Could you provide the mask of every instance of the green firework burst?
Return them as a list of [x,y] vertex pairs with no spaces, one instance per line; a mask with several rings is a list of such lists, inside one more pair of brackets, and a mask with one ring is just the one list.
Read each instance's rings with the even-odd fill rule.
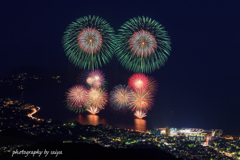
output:
[[65,52],[69,59],[75,66],[79,66],[79,68],[84,69],[99,68],[104,64],[108,63],[111,58],[112,58],[113,52],[115,48],[115,33],[113,29],[106,21],[101,18],[97,16],[90,16],[90,15],[78,19],[70,24],[67,29],[64,33],[63,39],[62,41]]
[[170,37],[168,36],[167,31],[165,31],[163,26],[156,21],[150,18],[142,16],[143,17],[139,17],[131,19],[122,25],[120,29],[118,30],[117,41],[116,55],[121,64],[126,68],[132,71],[136,72],[140,72],[149,73],[163,66],[167,60],[170,55],[171,47]]

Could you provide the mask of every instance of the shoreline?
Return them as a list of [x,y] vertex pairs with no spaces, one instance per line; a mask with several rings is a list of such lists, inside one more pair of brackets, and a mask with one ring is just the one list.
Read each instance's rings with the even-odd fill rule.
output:
[[[74,118],[70,121],[64,121],[56,119],[48,118],[50,119],[38,118],[33,115],[39,112],[41,108],[37,106],[30,104],[32,106],[31,108],[32,112],[27,114],[26,116],[32,119],[39,121],[45,121],[49,123],[50,122],[53,120],[54,121],[58,121],[62,123],[70,123],[76,121],[80,124],[83,125],[90,125],[94,126],[102,124],[105,125],[111,126],[115,128],[121,128],[135,131],[139,132],[143,132],[143,133],[150,130],[154,130],[158,128],[147,128],[146,125],[147,121],[143,119],[133,119],[134,123],[134,126],[127,127],[123,125],[125,124],[118,123],[117,125],[108,124],[108,123],[105,119],[105,118],[100,119],[100,115],[86,114],[78,114],[77,120],[76,118]],[[239,134],[236,130],[235,132],[231,131],[224,131],[223,134],[224,137],[238,137],[239,135]],[[22,101],[20,100],[13,100],[16,101]],[[9,99],[7,99],[10,101],[13,101]],[[25,104],[24,101],[23,103]],[[164,128],[166,127],[161,127]],[[138,121],[138,125],[137,123]],[[181,128],[183,128],[182,126]],[[180,129],[179,127],[178,129]]]

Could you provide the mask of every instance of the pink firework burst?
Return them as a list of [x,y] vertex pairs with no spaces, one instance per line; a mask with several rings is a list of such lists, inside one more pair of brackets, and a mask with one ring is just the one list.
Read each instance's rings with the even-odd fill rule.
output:
[[98,88],[102,86],[104,84],[105,80],[103,72],[100,70],[93,70],[95,71],[91,71],[88,75],[86,79],[87,84],[91,86],[91,87],[95,87]]
[[146,112],[152,107],[153,103],[153,98],[152,94],[151,94],[148,92],[134,92],[130,102],[130,107],[132,110],[133,111],[139,110],[145,112]]
[[128,85],[132,90],[136,92],[137,91],[145,92],[148,88],[149,82],[149,80],[147,76],[141,73],[136,73],[134,74],[129,78]]
[[154,52],[157,47],[157,45],[156,41],[154,37],[150,32],[142,30],[143,31],[139,31],[135,33],[134,33],[130,39],[130,47],[133,53],[135,53],[137,55],[141,55],[146,56]]
[[84,86],[80,85],[75,85],[77,86],[74,86],[68,90],[67,95],[67,105],[71,110],[75,110],[76,112],[80,112],[82,111],[84,106],[87,99],[87,95],[88,91]]
[[92,53],[96,52],[101,48],[102,44],[102,37],[100,33],[100,32],[95,29],[91,28],[87,28],[87,29],[82,30],[79,35],[78,38],[78,43],[81,49],[85,51],[85,52]]
[[123,110],[128,109],[131,97],[133,93],[133,91],[127,86],[123,85],[119,85],[115,87],[114,88],[112,92],[111,90],[110,97],[110,102],[112,107],[113,105],[113,109],[116,110]]
[[87,99],[85,104],[86,104],[87,109],[91,114],[91,111],[94,111],[95,112],[99,110],[104,109],[104,105],[105,106],[107,102],[107,98],[108,96],[107,94],[103,89],[99,88],[90,88],[87,95]]
[[146,113],[140,110],[136,110],[134,114],[134,115],[140,119],[141,119],[147,116]]

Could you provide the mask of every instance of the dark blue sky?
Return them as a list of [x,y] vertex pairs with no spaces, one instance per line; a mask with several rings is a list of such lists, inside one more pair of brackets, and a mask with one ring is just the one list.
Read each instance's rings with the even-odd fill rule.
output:
[[[153,76],[159,84],[158,92],[155,98],[155,106],[149,111],[148,122],[150,120],[153,126],[166,125],[180,127],[188,127],[219,128],[240,131],[239,123],[240,103],[240,51],[239,47],[240,39],[240,26],[239,22],[240,16],[239,5],[240,7],[240,1],[212,1],[172,0],[140,1],[131,2],[123,1],[116,2],[112,1],[52,1],[19,1],[2,3],[0,11],[1,18],[0,33],[0,50],[1,54],[0,63],[0,76],[6,75],[12,70],[24,66],[29,66],[67,68],[69,64],[61,43],[63,33],[68,25],[73,21],[80,17],[88,15],[97,15],[108,21],[117,33],[117,29],[125,22],[131,18],[138,16],[148,16],[162,24],[168,32],[172,43],[172,51],[167,63],[160,69],[155,71],[149,75]],[[110,81],[109,92],[115,84],[126,83],[128,78],[134,73],[123,68],[114,58],[111,63],[101,68],[106,74]],[[116,66],[116,68],[109,70],[110,66]]]

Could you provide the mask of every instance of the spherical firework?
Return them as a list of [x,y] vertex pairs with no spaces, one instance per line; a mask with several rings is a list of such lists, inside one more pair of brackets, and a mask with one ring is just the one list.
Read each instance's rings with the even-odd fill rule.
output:
[[107,94],[103,89],[99,88],[90,88],[87,95],[87,99],[85,105],[86,103],[86,107],[88,111],[91,110],[97,111],[98,110],[104,109],[105,104],[106,106],[107,100]]
[[130,105],[130,110],[131,108],[133,112],[134,111],[139,110],[143,112],[146,112],[152,107],[153,103],[153,98],[152,94],[151,94],[148,92],[134,92],[131,98]]
[[142,30],[142,31],[135,32],[130,39],[130,45],[129,43],[132,52],[137,55],[142,55],[146,56],[153,53],[157,46],[155,38],[151,34],[150,32]]
[[105,82],[105,78],[103,72],[99,70],[95,70],[90,72],[89,72],[88,76],[87,74],[86,82],[89,86],[98,88],[103,86],[104,82]]
[[75,85],[77,86],[74,86],[68,90],[67,94],[67,98],[66,103],[67,101],[67,106],[69,109],[80,113],[81,112],[84,110],[84,106],[87,99],[87,95],[88,91],[84,86],[80,85]]
[[105,64],[112,58],[113,51],[115,44],[115,38],[114,31],[106,21],[101,18],[97,16],[87,16],[78,19],[74,22],[72,22],[64,33],[63,40],[63,46],[67,56],[68,56],[70,61],[77,66],[84,69],[92,69],[97,68],[102,66],[102,63]]
[[147,116],[145,112],[144,114],[144,112],[140,110],[136,110],[134,113],[134,115],[140,119],[141,119]]
[[87,53],[96,52],[101,48],[102,44],[102,37],[100,33],[96,30],[91,28],[87,28],[87,29],[82,30],[79,35],[78,38],[78,44],[81,49]]
[[136,73],[134,74],[129,78],[128,85],[133,91],[143,91],[143,92],[147,90],[148,89],[149,81],[148,77],[145,75],[141,73]]
[[139,72],[143,72],[147,73],[159,68],[164,65],[168,58],[170,54],[171,48],[170,43],[171,45],[170,39],[165,30],[163,26],[156,21],[150,18],[142,16],[142,17],[135,18],[131,19],[122,25],[117,36],[117,47],[116,54],[121,64],[128,69],[132,71]]
[[128,109],[130,102],[131,97],[133,93],[133,91],[127,86],[123,85],[119,85],[115,87],[114,87],[113,91],[110,92],[110,103],[114,110],[124,110]]

